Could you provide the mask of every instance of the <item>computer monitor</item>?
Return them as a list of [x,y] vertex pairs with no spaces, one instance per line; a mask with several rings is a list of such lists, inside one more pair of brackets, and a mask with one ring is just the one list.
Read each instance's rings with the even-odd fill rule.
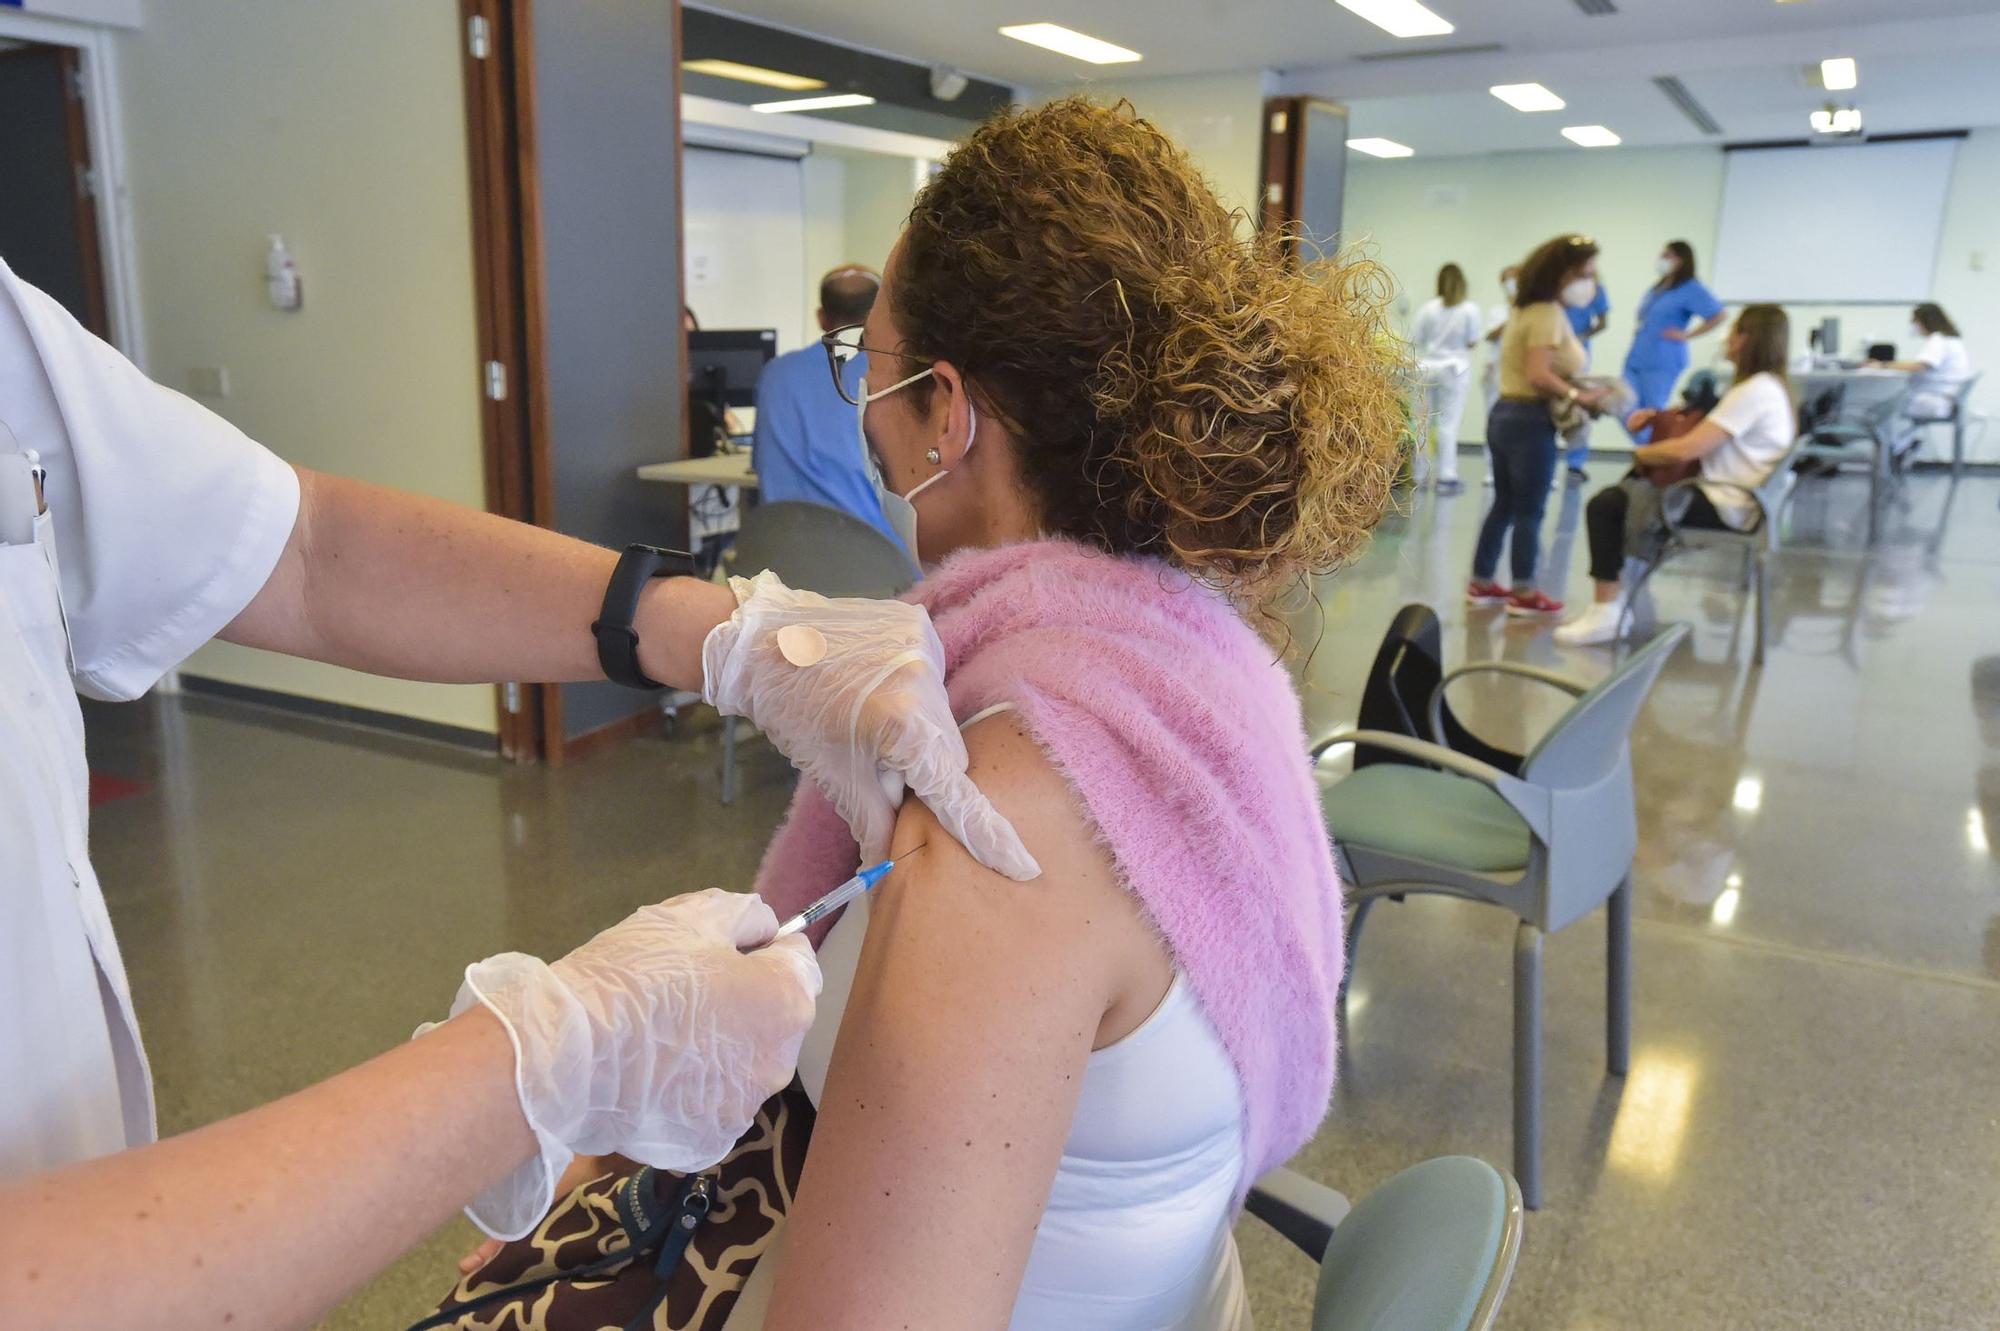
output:
[[1837,359],[1839,354],[1840,332],[1840,323],[1837,318],[1829,317],[1823,319],[1814,331],[1812,340],[1820,357],[1828,361]]
[[691,395],[701,396],[720,408],[752,406],[754,386],[763,366],[776,356],[776,333],[775,329],[695,330],[687,334],[689,353],[689,386]]

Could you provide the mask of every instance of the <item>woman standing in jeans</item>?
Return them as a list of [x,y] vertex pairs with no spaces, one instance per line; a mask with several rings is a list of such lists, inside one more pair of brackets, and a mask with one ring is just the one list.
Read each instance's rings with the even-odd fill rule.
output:
[[[1510,615],[1556,615],[1564,608],[1535,586],[1540,526],[1557,459],[1557,433],[1552,412],[1569,404],[1595,411],[1607,402],[1611,388],[1583,389],[1572,381],[1584,369],[1585,355],[1564,309],[1587,307],[1596,294],[1597,245],[1587,237],[1567,235],[1542,244],[1521,267],[1513,312],[1502,334],[1500,346],[1500,397],[1489,417],[1487,439],[1495,496],[1479,534],[1467,599],[1475,607],[1505,606]],[[1511,531],[1512,590],[1493,582],[1503,543]]]

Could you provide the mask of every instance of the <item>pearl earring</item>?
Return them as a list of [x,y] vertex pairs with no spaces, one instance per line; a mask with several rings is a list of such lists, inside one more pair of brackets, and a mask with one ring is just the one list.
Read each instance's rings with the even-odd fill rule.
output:
[[926,461],[932,465],[938,465],[941,461],[941,454],[936,448],[930,448],[925,455]]

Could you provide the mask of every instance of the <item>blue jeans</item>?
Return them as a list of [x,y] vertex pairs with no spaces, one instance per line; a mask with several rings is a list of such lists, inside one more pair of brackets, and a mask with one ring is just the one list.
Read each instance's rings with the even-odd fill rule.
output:
[[1490,582],[1497,571],[1502,542],[1510,540],[1513,588],[1524,591],[1534,588],[1539,549],[1540,528],[1557,459],[1556,432],[1547,405],[1543,402],[1500,400],[1489,415],[1487,438],[1489,461],[1495,484],[1495,498],[1482,523],[1475,550],[1473,576]]

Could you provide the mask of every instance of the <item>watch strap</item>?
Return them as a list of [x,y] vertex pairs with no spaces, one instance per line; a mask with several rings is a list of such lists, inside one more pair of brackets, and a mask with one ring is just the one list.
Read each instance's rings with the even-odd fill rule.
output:
[[686,552],[634,543],[623,551],[607,586],[599,617],[590,626],[596,641],[600,665],[608,679],[627,687],[656,690],[666,687],[641,671],[638,658],[639,638],[634,625],[639,599],[647,584],[656,577],[694,574],[695,568],[692,556]]

